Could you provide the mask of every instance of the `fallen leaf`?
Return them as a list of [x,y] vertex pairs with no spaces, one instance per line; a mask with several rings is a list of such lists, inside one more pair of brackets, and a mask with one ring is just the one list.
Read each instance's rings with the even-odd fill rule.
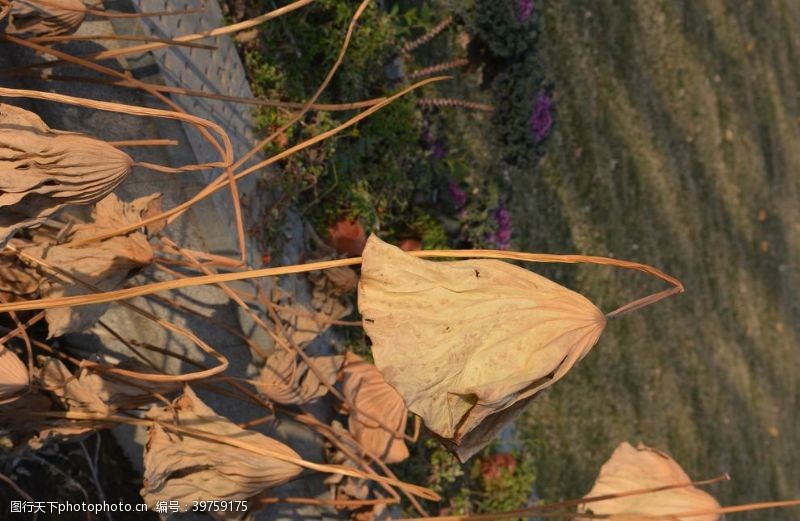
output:
[[[408,412],[402,398],[392,386],[388,384],[379,370],[374,365],[349,352],[345,354],[343,394],[355,407],[350,413],[348,426],[350,432],[366,450],[388,463],[396,463],[404,460],[410,455],[402,436],[406,428]],[[382,426],[375,420],[380,420]]]
[[[218,415],[200,400],[188,386],[182,396],[174,401],[178,425],[216,437],[228,438],[262,451],[276,454],[272,456],[190,434],[174,432],[159,424],[154,424],[149,429],[144,455],[144,486],[140,494],[152,509],[158,501],[175,501],[190,505],[196,500],[213,501],[244,500],[295,478],[302,471],[301,467],[282,458],[301,460],[300,456],[288,446],[259,433],[242,429],[223,416]],[[172,409],[155,407],[147,415],[149,419],[171,423],[176,420]]]
[[70,34],[74,33],[86,17],[86,7],[81,0],[12,0],[8,26],[5,31],[10,34],[33,36],[50,36]]
[[322,373],[323,380],[319,378],[315,372],[293,352],[282,349],[278,349],[267,358],[264,366],[261,370],[258,391],[273,401],[282,404],[303,404],[327,394],[328,390],[323,381],[331,386],[335,383],[338,372],[342,364],[343,357],[338,355],[310,357],[317,369]]
[[20,229],[37,226],[67,205],[94,203],[107,195],[123,181],[131,171],[133,160],[125,153],[101,140],[79,134],[54,131],[50,129],[33,113],[5,104],[0,104],[0,248]]
[[38,362],[39,367],[37,380],[42,389],[56,396],[66,410],[76,412],[95,413],[105,415],[109,414],[110,408],[100,397],[95,394],[94,390],[88,387],[70,372],[68,368],[58,359],[46,357],[39,357]]
[[[641,444],[636,448],[624,441],[615,450],[611,457],[603,466],[593,488],[585,497],[590,497],[691,482],[690,478],[678,464],[666,454]],[[716,514],[688,517],[674,517],[674,514],[685,512],[713,510],[720,508],[719,503],[709,494],[693,486],[640,495],[618,498],[590,503],[579,507],[579,512],[590,511],[597,515],[625,516],[661,516],[677,521],[717,521],[722,517]],[[625,517],[625,519],[637,519],[633,517]]]
[[29,376],[27,368],[16,354],[4,345],[0,343],[0,403],[9,401],[17,397],[29,387]]
[[[159,197],[149,196],[125,204],[113,193],[95,205],[93,222],[77,224],[70,229],[64,243],[52,245],[52,240],[33,243],[21,248],[23,252],[60,268],[80,280],[104,290],[114,290],[135,271],[149,265],[155,256],[146,235],[140,232],[132,232],[105,240],[72,247],[70,243],[93,237],[100,233],[140,221],[141,216]],[[84,331],[94,325],[107,309],[107,303],[88,306],[47,309],[45,313],[50,338],[68,333]],[[40,284],[40,291],[45,298],[88,294],[92,291],[80,284],[50,277],[43,277]]]
[[410,410],[421,417],[429,429],[449,442],[463,462],[486,444],[507,422],[521,412],[521,405],[563,377],[573,365],[585,356],[598,339],[606,324],[605,315],[586,298],[543,277],[508,263],[494,260],[471,260],[452,262],[432,262],[416,258],[371,236],[364,251],[358,298],[364,329],[372,341],[375,363],[385,378],[402,396]]

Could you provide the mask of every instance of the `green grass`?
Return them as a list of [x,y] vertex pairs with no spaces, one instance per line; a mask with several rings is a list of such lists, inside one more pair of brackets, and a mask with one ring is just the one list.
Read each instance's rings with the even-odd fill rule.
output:
[[[734,481],[712,487],[711,492],[725,504],[796,497],[800,492],[800,425],[798,421],[800,308],[797,303],[800,164],[800,68],[800,3],[771,1],[736,3],[690,0],[681,2],[609,1],[537,2],[539,16],[538,58],[545,76],[555,87],[556,125],[534,172],[515,173],[513,206],[518,245],[526,250],[611,255],[653,264],[682,279],[687,293],[611,323],[594,351],[551,391],[533,403],[519,424],[519,436],[535,455],[538,493],[549,500],[586,494],[601,465],[621,440],[639,441],[668,451],[697,479],[729,471]],[[542,270],[592,298],[605,311],[659,287],[642,275],[592,267]],[[739,515],[738,520],[796,520],[797,509]],[[764,223],[757,218],[761,208],[767,212]]]

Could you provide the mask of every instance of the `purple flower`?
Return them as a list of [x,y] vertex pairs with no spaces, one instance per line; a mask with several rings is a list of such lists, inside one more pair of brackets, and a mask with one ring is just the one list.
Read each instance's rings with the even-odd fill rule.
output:
[[435,140],[431,148],[431,158],[434,160],[439,160],[443,159],[446,155],[446,151],[444,145],[440,140]]
[[526,22],[531,16],[533,12],[535,7],[534,0],[518,0],[518,6],[517,13],[518,21],[522,23]]
[[448,191],[451,198],[458,209],[464,208],[468,197],[465,191],[461,188],[457,182],[451,180],[448,184]]
[[552,101],[548,94],[542,89],[538,94],[530,119],[530,127],[534,137],[534,141],[537,143],[541,142],[550,132],[553,123],[552,110]]
[[505,206],[501,205],[491,212],[496,224],[495,231],[490,234],[487,239],[490,245],[497,249],[505,250],[509,248],[512,232],[512,225],[510,213]]

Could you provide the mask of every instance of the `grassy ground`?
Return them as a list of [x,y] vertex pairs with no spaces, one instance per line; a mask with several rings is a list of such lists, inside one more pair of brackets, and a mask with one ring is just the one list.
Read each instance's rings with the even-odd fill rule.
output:
[[[602,2],[536,2],[540,17],[539,52],[544,72],[555,87],[557,122],[538,167],[515,177],[513,207],[518,246],[531,251],[574,252],[608,255],[651,263],[682,279],[687,293],[612,323],[592,353],[559,384],[530,407],[519,426],[520,441],[535,454],[538,494],[549,499],[582,496],[589,488],[602,463],[621,440],[640,441],[669,451],[693,477],[702,478],[729,471],[734,481],[710,489],[724,504],[787,498],[800,494],[800,423],[797,416],[800,364],[800,309],[794,296],[798,289],[800,125],[800,4],[789,1],[742,2],[731,4],[714,0]],[[605,311],[658,287],[642,275],[592,267],[543,270],[590,297]],[[783,520],[798,519],[798,510],[742,515],[736,519]]]

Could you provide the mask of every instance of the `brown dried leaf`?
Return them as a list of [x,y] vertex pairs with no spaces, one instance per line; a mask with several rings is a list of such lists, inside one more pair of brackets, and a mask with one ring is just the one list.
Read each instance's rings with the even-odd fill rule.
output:
[[104,197],[120,184],[131,171],[133,160],[125,153],[101,140],[78,134],[52,131],[35,114],[4,104],[0,104],[0,247],[4,246],[10,237],[19,230],[38,225],[69,204],[90,204]]
[[[259,391],[273,401],[282,404],[303,404],[320,397],[328,392],[327,388],[323,383],[304,361],[300,360],[294,352],[279,349],[268,357],[261,371],[260,378]],[[342,364],[343,357],[338,355],[310,357],[317,369],[323,374],[324,381],[331,385],[335,383],[337,374]]]
[[[615,450],[611,457],[603,466],[593,488],[585,497],[590,497],[692,482],[681,466],[665,453],[641,444],[636,448],[624,441]],[[641,495],[612,499],[588,504],[579,508],[580,513],[591,510],[594,514],[618,516],[633,520],[638,516],[661,516],[677,521],[715,521],[722,519],[718,513],[691,517],[673,517],[676,513],[719,509],[720,505],[711,495],[695,487],[685,487]]]
[[56,396],[67,410],[75,412],[95,413],[106,415],[110,414],[110,408],[100,397],[95,394],[94,390],[88,387],[72,374],[66,366],[59,360],[47,357],[38,357],[39,368],[37,381],[42,388]]
[[71,34],[75,32],[86,17],[86,7],[82,0],[11,0],[12,8],[9,17],[9,23],[5,31],[11,34],[39,37]]
[[[528,270],[497,260],[472,260],[452,262],[432,262],[416,258],[371,236],[364,251],[359,294],[359,306],[365,330],[372,340],[375,363],[389,383],[400,392],[410,410],[420,416],[430,430],[453,444],[460,459],[465,460],[480,449],[511,418],[519,414],[521,406],[509,408],[531,398],[563,377],[574,364],[585,356],[598,339],[607,322],[603,313],[584,297]],[[468,436],[475,429],[477,436]]]
[[[112,410],[132,409],[151,403],[157,400],[153,393],[165,395],[179,390],[181,386],[178,382],[158,382],[125,378],[117,375],[103,373],[82,369],[78,375],[78,381],[83,387],[91,392],[106,404]],[[152,371],[149,367],[133,362],[122,362],[115,367],[142,373],[151,373]]]
[[352,312],[352,306],[344,299],[350,292],[356,289],[358,282],[358,276],[354,270],[348,267],[338,267],[309,273],[308,278],[313,283],[312,300],[312,306],[318,311],[334,319],[339,319],[348,315]]
[[[300,473],[301,467],[274,457],[266,456],[245,449],[171,431],[155,423],[149,430],[144,457],[144,487],[140,493],[151,508],[159,501],[177,500],[184,504],[190,504],[195,500],[243,500],[291,480]],[[207,433],[212,436],[228,438],[292,458],[300,459],[299,455],[286,445],[261,434],[240,428],[208,407],[187,386],[183,395],[174,402],[179,425]],[[148,414],[149,418],[170,423],[174,421],[173,412],[166,408],[153,408]]]
[[[350,412],[349,430],[358,442],[371,453],[379,457],[388,463],[396,463],[404,460],[410,455],[402,437],[406,427],[408,412],[402,398],[392,386],[387,383],[379,370],[373,365],[365,361],[356,355],[348,352],[345,356],[343,392],[345,396],[356,408]],[[379,420],[385,427],[374,421]]]
[[[101,242],[94,242],[78,247],[71,247],[70,242],[94,236],[107,230],[139,221],[141,215],[158,196],[149,196],[124,204],[113,193],[95,205],[93,223],[76,224],[70,231],[66,243],[60,244],[37,243],[23,248],[24,252],[58,267],[85,282],[104,290],[116,289],[132,272],[150,264],[154,257],[154,252],[145,235],[140,232],[114,237]],[[67,333],[82,331],[92,326],[106,310],[108,305],[100,305],[49,309],[45,311],[50,338]],[[42,281],[40,289],[44,297],[56,297],[87,294],[91,291],[82,285],[48,278]]]
[[8,401],[19,395],[27,389],[29,385],[29,376],[27,368],[16,354],[4,345],[0,343],[0,402]]

